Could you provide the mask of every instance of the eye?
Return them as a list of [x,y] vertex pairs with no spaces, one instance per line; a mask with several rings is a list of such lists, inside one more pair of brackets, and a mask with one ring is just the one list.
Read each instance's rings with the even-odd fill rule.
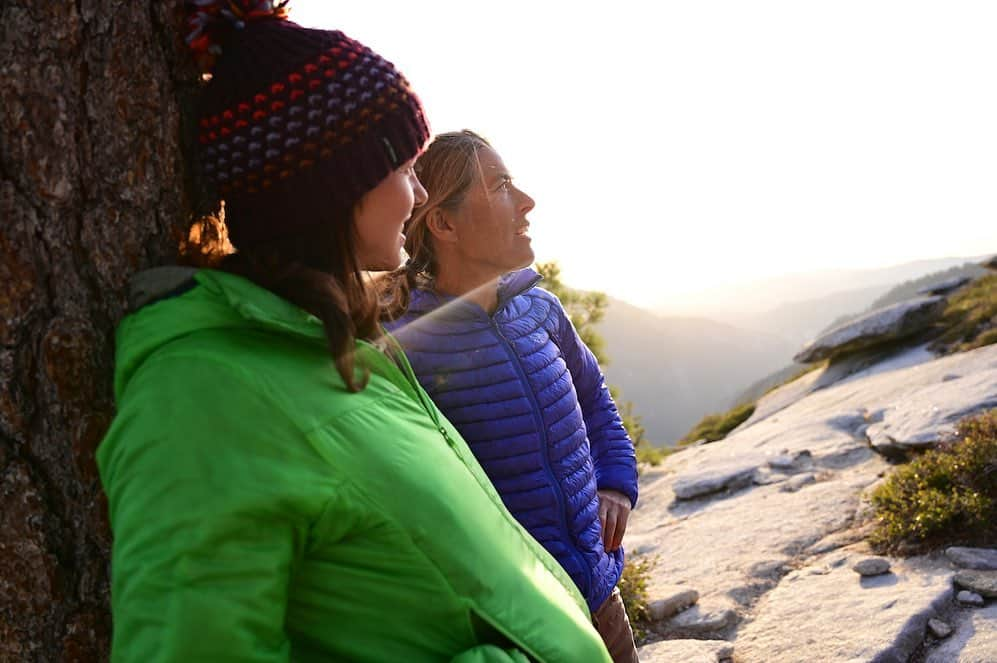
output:
[[500,184],[498,185],[497,190],[507,190],[511,188],[512,184],[512,177],[507,176],[502,179]]

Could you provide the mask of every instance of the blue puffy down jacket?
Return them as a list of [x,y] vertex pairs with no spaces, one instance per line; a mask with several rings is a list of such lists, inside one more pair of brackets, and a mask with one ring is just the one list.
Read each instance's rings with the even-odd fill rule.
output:
[[634,505],[638,497],[635,452],[594,356],[580,339],[556,296],[536,286],[541,277],[530,269],[510,274],[500,282],[498,309],[490,316],[476,304],[424,290],[415,291],[407,314],[387,326],[401,342],[422,385],[468,443],[512,514],[565,567],[594,612],[609,595],[622,574],[623,550],[607,553],[602,545],[597,489],[612,489],[628,495]]

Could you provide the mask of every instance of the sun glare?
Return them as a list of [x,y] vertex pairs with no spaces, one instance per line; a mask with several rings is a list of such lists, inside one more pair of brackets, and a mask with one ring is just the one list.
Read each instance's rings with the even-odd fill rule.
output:
[[669,311],[709,309],[709,291],[791,272],[878,267],[932,257],[980,255],[997,250],[997,88],[989,84],[997,50],[992,34],[997,5],[988,2],[916,3],[897,1],[802,3],[796,1],[687,3],[538,3],[513,0],[486,14],[469,13],[466,2],[334,4],[318,0],[295,0],[291,18],[307,25],[339,29],[369,44],[399,66],[423,100],[435,132],[470,128],[490,138],[521,187],[538,202],[530,216],[537,259],[559,261],[565,281],[576,287],[602,290],[642,306]]

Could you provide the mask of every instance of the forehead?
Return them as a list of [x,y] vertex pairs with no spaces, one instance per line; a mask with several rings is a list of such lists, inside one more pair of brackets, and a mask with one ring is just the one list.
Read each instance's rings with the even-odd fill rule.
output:
[[509,174],[507,169],[499,154],[489,146],[484,146],[477,150],[477,159],[480,171],[484,179],[488,180]]

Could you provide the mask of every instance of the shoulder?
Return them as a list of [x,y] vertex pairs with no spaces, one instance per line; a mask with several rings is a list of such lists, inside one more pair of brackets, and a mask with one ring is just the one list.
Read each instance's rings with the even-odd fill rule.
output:
[[541,317],[545,320],[559,325],[568,320],[567,314],[559,298],[553,293],[541,287],[535,287],[518,296],[527,299],[530,303],[530,308],[535,311],[535,315]]

